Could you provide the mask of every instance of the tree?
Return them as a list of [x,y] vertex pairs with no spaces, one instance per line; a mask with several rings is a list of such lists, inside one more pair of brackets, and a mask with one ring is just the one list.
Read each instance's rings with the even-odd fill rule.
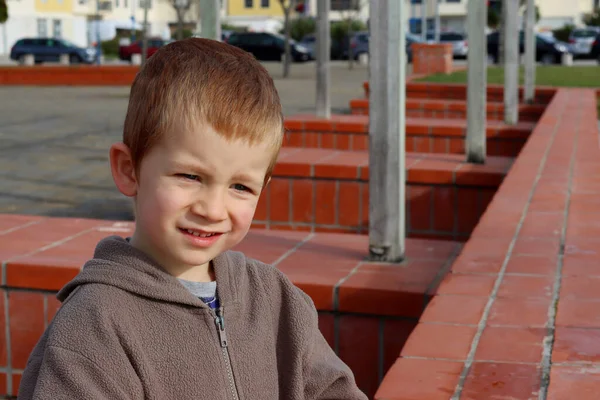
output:
[[0,24],[5,24],[8,18],[8,9],[7,5],[6,0],[0,0]]
[[175,9],[177,17],[177,24],[176,37],[178,41],[184,39],[184,22],[186,15],[189,11],[191,7],[192,0],[167,0],[171,6]]
[[596,8],[591,14],[586,16],[584,19],[584,23],[589,26],[600,26],[600,8]]
[[283,78],[287,78],[289,74],[291,59],[291,49],[290,44],[291,26],[290,19],[291,11],[301,4],[303,7],[305,2],[298,0],[278,0],[281,6],[284,14],[284,36],[285,34],[284,53]]

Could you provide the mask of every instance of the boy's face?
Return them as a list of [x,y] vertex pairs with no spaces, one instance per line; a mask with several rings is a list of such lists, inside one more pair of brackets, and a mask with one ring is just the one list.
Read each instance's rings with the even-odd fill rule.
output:
[[207,124],[201,124],[195,131],[168,133],[164,139],[145,156],[141,163],[137,181],[136,206],[136,230],[131,243],[146,252],[176,277],[194,267],[206,268],[215,256],[233,247],[243,239],[249,230],[263,185],[265,176],[273,155],[273,149],[266,144],[250,145],[240,141],[228,141],[219,135]]

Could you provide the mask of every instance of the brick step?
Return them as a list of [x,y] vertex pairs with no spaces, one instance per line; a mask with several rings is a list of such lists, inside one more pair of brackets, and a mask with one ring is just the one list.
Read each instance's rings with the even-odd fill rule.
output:
[[[364,235],[272,231],[252,229],[244,241],[235,248],[251,257],[276,266],[296,285],[312,298],[319,313],[319,328],[330,345],[353,371],[359,387],[372,399],[379,384],[381,373],[387,372],[397,357],[427,304],[462,247],[461,243],[446,241],[406,239],[406,260],[400,265],[364,262],[368,251],[368,237]],[[17,395],[18,384],[29,355],[48,322],[54,315],[59,305],[55,293],[78,273],[84,262],[92,256],[97,240],[110,235],[131,236],[134,227],[131,222],[0,214],[0,262],[4,270],[0,299],[0,326],[13,334],[10,341],[2,339],[2,344],[12,357],[3,359],[0,382],[13,381],[12,390],[0,383],[0,398]],[[356,351],[355,343],[359,340],[361,348],[369,351]]]
[[[417,98],[455,100],[461,100],[466,101],[466,84],[446,84],[423,82],[407,82],[406,87],[406,94],[407,98]],[[536,87],[534,104],[548,104],[556,92],[557,88],[547,87]],[[503,102],[504,89],[503,85],[487,85],[487,102]],[[365,93],[365,97],[369,97],[370,86],[368,81],[364,81],[363,86]],[[522,86],[519,89],[519,96],[522,100],[524,90]]]
[[[449,119],[467,119],[467,101],[459,100],[433,99],[407,99],[406,104],[406,116],[411,117]],[[545,106],[540,104],[519,104],[519,121],[532,122],[537,122],[545,110]],[[487,120],[494,121],[504,121],[504,104],[500,102],[487,102]],[[352,115],[369,115],[369,98],[359,98],[350,101],[350,107]]]
[[[283,148],[270,184],[261,197],[253,226],[260,228],[322,232],[341,232],[368,233],[369,176],[368,151],[339,151],[327,149],[297,148]],[[467,239],[501,183],[512,163],[512,159],[505,157],[489,157],[485,165],[466,164],[463,156],[447,154],[406,153],[407,181],[406,228],[410,237],[438,238],[460,240]]]
[[[368,141],[369,117],[365,115],[333,115],[328,119],[316,117],[315,115],[296,115],[286,117],[285,124],[288,134],[283,146],[289,147],[320,148],[342,150],[368,150]],[[465,154],[466,120],[445,120],[434,118],[415,118],[411,117],[406,119],[406,151],[411,152],[450,154]],[[514,126],[508,125],[500,121],[488,121],[487,126],[487,154],[493,156],[516,157],[536,125],[532,122],[521,122]]]

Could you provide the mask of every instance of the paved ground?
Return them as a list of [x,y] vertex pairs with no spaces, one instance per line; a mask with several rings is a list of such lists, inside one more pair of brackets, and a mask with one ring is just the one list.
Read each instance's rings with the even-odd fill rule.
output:
[[[62,216],[75,216],[114,219],[131,219],[130,203],[114,188],[108,167],[107,151],[110,144],[120,139],[128,98],[128,88],[113,87],[105,88],[62,88],[0,87],[0,96],[2,103],[0,110],[0,213],[17,213]],[[265,65],[273,75],[282,100],[285,115],[314,112],[315,91],[314,74],[315,68],[314,63],[292,65],[292,77],[286,80],[281,79],[282,69],[280,64],[271,63]],[[348,112],[348,103],[351,98],[362,96],[362,82],[368,78],[368,69],[362,65],[349,70],[346,63],[333,63],[332,68],[332,107],[334,112]]]

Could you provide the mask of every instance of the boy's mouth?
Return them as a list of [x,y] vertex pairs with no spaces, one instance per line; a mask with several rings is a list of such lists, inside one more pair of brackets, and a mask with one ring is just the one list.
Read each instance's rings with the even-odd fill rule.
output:
[[211,232],[201,231],[183,228],[179,228],[182,232],[196,237],[200,237],[205,238],[221,235],[221,233],[217,232]]

